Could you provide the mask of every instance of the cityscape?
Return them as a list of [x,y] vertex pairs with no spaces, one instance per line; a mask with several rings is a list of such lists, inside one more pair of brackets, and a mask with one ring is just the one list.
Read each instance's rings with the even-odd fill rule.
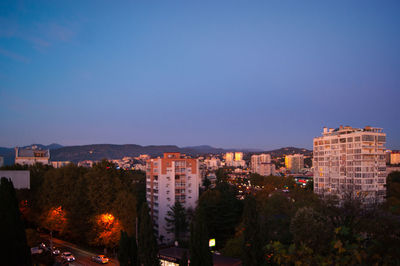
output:
[[70,265],[193,266],[324,265],[400,265],[400,126],[396,111],[400,97],[400,3],[395,1],[303,2],[253,1],[183,2],[179,1],[129,2],[4,1],[0,5],[0,212],[2,243],[1,265]]

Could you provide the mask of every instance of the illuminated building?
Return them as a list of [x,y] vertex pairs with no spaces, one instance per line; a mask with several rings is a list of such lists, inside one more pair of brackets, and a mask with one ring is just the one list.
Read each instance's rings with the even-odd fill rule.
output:
[[252,155],[251,158],[251,165],[250,163],[251,171],[252,173],[256,173],[264,176],[275,175],[275,165],[271,163],[271,158],[270,154],[262,154],[258,155]]
[[242,152],[238,152],[232,153],[234,152],[228,152],[230,153],[226,153],[225,161],[225,165],[229,167],[246,167],[246,164],[244,160],[243,159],[243,154]]
[[292,173],[299,173],[303,170],[304,166],[304,155],[302,154],[292,154],[294,155],[289,155],[285,156],[285,167]]
[[365,203],[383,202],[385,195],[386,174],[385,151],[386,134],[382,132],[381,128],[366,127],[363,129],[341,126],[337,130],[324,128],[322,136],[314,138],[313,162],[314,168],[314,192],[320,195],[325,196],[333,195],[338,196],[339,200],[350,196],[353,198],[358,197]]
[[230,153],[226,153],[225,157],[225,161],[228,165],[228,162],[233,162],[234,158],[234,153],[232,152],[228,152]]
[[235,152],[235,161],[239,161],[243,160],[243,153],[241,152]]
[[390,155],[390,164],[400,164],[400,151],[392,151]]
[[195,209],[199,194],[200,173],[199,168],[199,159],[187,158],[178,153],[164,153],[164,158],[148,159],[146,166],[146,199],[150,209],[155,228],[159,241],[169,243],[174,240],[173,234],[166,231],[167,224],[165,220],[167,213],[175,203],[175,201],[179,201],[186,209],[190,208]]
[[36,146],[32,146],[32,148],[21,149],[17,147],[15,149],[15,164],[26,165],[33,165],[36,163],[41,163],[46,165],[49,164],[50,153],[49,150],[43,150],[37,149],[37,147]]

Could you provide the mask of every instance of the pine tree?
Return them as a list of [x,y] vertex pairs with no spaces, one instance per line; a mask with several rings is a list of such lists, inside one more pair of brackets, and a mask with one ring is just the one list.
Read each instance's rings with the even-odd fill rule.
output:
[[252,196],[248,196],[245,201],[245,205],[243,213],[244,239],[244,244],[243,251],[244,249],[243,266],[252,266],[263,265],[265,260],[264,257],[263,245],[261,237],[260,223],[260,219],[258,213],[256,205],[256,199]]
[[31,260],[30,249],[27,244],[26,234],[18,204],[15,190],[13,184],[9,179],[1,178],[0,183],[0,234],[2,243],[0,249],[2,253],[1,264],[8,265],[32,265]]
[[194,220],[192,221],[191,228],[190,251],[190,265],[195,266],[206,266],[213,265],[212,257],[211,252],[209,248],[209,242],[207,228],[205,221],[206,218],[205,213],[201,208],[197,208]]
[[165,219],[167,223],[167,227],[166,229],[168,233],[174,233],[175,240],[180,241],[183,239],[187,231],[188,226],[187,215],[185,208],[182,205],[179,201],[175,201],[175,204],[170,209],[167,213],[167,217],[165,217]]
[[130,265],[134,266],[138,265],[137,262],[138,262],[137,257],[138,256],[137,251],[136,238],[134,237],[130,237],[126,232],[122,231],[121,232],[121,237],[119,242],[118,257],[119,262],[121,266]]
[[153,224],[152,220],[149,214],[149,209],[146,202],[142,204],[140,215],[140,219],[139,224],[138,243],[139,257],[140,263],[147,266],[160,265],[158,257],[158,247],[155,235],[154,236]]

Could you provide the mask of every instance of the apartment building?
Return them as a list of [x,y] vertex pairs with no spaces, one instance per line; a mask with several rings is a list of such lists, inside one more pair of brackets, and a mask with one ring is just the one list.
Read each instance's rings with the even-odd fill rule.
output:
[[243,152],[238,152],[232,153],[234,152],[228,152],[230,153],[226,153],[225,160],[225,165],[229,167],[246,167],[246,163],[243,159]]
[[390,164],[400,164],[400,151],[392,151],[390,155]]
[[154,224],[159,242],[169,243],[174,240],[173,234],[167,233],[165,217],[172,206],[178,201],[186,208],[191,208],[195,209],[199,194],[199,184],[201,179],[198,159],[188,158],[179,153],[164,153],[164,158],[148,159],[146,166],[146,197]]
[[289,155],[285,156],[285,167],[292,173],[300,173],[304,168],[304,155],[302,154],[292,154],[294,155]]
[[385,149],[386,135],[381,128],[366,127],[362,129],[345,126],[341,126],[336,129],[330,129],[324,128],[321,137],[314,138],[313,152],[314,156],[313,160],[314,170],[314,193],[325,196],[334,195],[338,196],[339,200],[349,196],[354,198],[358,197],[366,204],[383,202],[385,195],[386,174]]
[[269,154],[262,154],[258,155],[252,155],[251,158],[250,168],[252,173],[256,173],[264,176],[275,175],[276,173],[275,169],[275,165],[271,163],[271,155]]

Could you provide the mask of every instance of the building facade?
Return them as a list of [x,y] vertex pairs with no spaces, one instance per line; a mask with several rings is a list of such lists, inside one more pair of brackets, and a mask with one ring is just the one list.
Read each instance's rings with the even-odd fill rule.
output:
[[289,155],[285,156],[285,167],[292,173],[300,173],[304,168],[304,155],[302,154],[292,154],[294,155]]
[[33,148],[26,149],[22,149],[17,147],[15,149],[15,164],[26,165],[33,165],[36,163],[49,164],[50,155],[50,151],[48,150],[41,150]]
[[146,198],[150,211],[158,238],[160,242],[169,243],[174,240],[173,234],[167,232],[167,224],[165,219],[169,210],[175,203],[175,201],[179,201],[186,209],[190,208],[195,209],[199,194],[199,184],[201,179],[199,171],[199,163],[198,159],[188,158],[183,156],[179,153],[164,153],[164,158],[148,159],[146,166]]
[[262,154],[258,155],[252,155],[251,158],[250,168],[252,173],[256,173],[264,176],[275,175],[276,173],[275,169],[275,165],[271,162],[271,155],[269,154]]
[[366,127],[362,129],[342,126],[337,129],[330,129],[324,128],[322,136],[314,138],[313,152],[314,156],[313,160],[314,170],[314,192],[320,195],[325,196],[335,195],[340,200],[350,196],[353,198],[358,197],[365,203],[378,203],[383,202],[386,192],[385,186],[386,182],[386,173],[385,152],[386,134],[382,132],[381,128]]
[[392,151],[390,155],[390,164],[400,164],[400,151]]

